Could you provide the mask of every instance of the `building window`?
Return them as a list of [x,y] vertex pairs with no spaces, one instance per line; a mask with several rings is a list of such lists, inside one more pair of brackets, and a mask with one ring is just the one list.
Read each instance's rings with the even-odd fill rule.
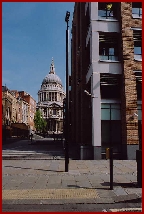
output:
[[142,104],[138,104],[137,106],[138,112],[138,120],[141,121],[142,121]]
[[134,45],[134,59],[140,61],[142,60],[142,31],[140,30],[133,30]]
[[53,109],[53,115],[56,115],[56,109]]
[[135,18],[142,18],[142,2],[132,2],[132,17]]
[[101,120],[121,120],[120,108],[120,104],[103,104],[102,102],[101,107]]
[[111,74],[103,73],[101,74],[100,75],[100,85],[101,99],[120,99],[121,95],[121,77],[122,79],[121,75],[115,74]]
[[102,103],[101,106],[101,128],[102,146],[102,152],[105,152],[105,149],[108,147],[113,146],[113,151],[118,153],[120,152],[121,138],[121,117],[120,108],[120,104],[116,103]]
[[133,71],[135,72],[136,82],[137,97],[137,99],[141,101],[142,99],[142,71]]
[[100,60],[106,60],[117,61],[119,60],[118,53],[118,38],[119,34],[115,33],[99,33],[99,50]]
[[98,3],[98,15],[99,19],[117,19],[117,3],[111,2],[100,2],[102,3]]

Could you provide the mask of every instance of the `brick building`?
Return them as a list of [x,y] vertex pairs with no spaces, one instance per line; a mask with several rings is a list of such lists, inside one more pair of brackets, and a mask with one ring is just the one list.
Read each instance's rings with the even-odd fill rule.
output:
[[26,122],[25,123],[29,124],[30,128],[30,130],[35,130],[34,123],[34,117],[36,110],[36,102],[32,96],[26,92],[24,91],[20,91],[18,92],[19,94],[19,98],[20,96],[23,100],[23,104],[22,106],[23,114],[22,112],[23,118],[22,120]]
[[10,92],[6,86],[2,86],[2,125],[7,125],[8,127],[11,123],[12,108],[14,107],[12,107],[13,101],[12,96]]
[[24,124],[32,130],[35,130],[34,123],[34,116],[36,109],[36,101],[27,93],[23,91],[11,90],[6,87],[7,86],[2,86],[2,119],[3,129],[8,128],[10,129],[12,124]]
[[71,54],[72,58],[71,77],[71,115],[76,115],[71,117],[71,134],[70,138],[72,143],[78,146],[80,159],[98,159],[105,158],[105,150],[112,145],[116,158],[131,159],[135,159],[137,150],[141,140],[142,112],[142,23],[142,2],[85,2],[81,3],[75,2],[72,26]]

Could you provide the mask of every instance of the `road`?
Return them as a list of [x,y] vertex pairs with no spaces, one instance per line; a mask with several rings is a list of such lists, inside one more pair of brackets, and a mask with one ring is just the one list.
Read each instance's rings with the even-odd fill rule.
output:
[[14,143],[4,144],[2,150],[2,156],[4,160],[9,159],[23,159],[21,158],[28,159],[64,159],[64,153],[63,142],[60,140],[56,141],[55,142],[53,138],[42,138],[37,135],[34,135],[32,142],[29,140],[21,140]]
[[[120,210],[120,209],[124,208],[126,209],[123,211],[139,212],[137,211],[141,212],[141,207],[140,203],[119,203],[117,204],[55,204],[51,205],[45,204],[6,204],[3,205],[3,212],[44,212],[119,212]],[[136,207],[138,208],[135,208]]]

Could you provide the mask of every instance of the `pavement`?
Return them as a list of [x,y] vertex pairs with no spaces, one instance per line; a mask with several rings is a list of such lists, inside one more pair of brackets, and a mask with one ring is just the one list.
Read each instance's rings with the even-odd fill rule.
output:
[[[40,158],[20,158],[14,159],[10,153],[8,158],[3,158],[2,163],[2,198],[3,210],[6,211],[15,206],[29,206],[28,210],[32,209],[32,206],[42,206],[46,205],[51,206],[55,205],[60,206],[67,206],[69,203],[69,211],[76,211],[76,209],[72,210],[71,206],[74,205],[85,207],[90,209],[91,206],[95,206],[94,211],[101,203],[103,206],[102,212],[107,212],[107,207],[111,208],[116,208],[118,203],[125,204],[121,207],[124,208],[137,209],[137,212],[142,210],[142,188],[137,187],[137,164],[135,160],[114,160],[113,165],[113,190],[110,190],[110,169],[109,160],[79,160],[69,159],[69,168],[68,172],[65,172],[65,160],[61,158],[46,158],[46,151],[42,150]],[[19,148],[27,142],[27,147],[30,146],[30,141],[22,141],[12,145],[11,150],[17,150],[17,154],[20,152]],[[10,151],[10,146],[8,146],[3,148],[3,153],[4,155],[6,150]],[[28,149],[24,152],[29,154]],[[111,212],[115,212],[114,209],[111,209]]]

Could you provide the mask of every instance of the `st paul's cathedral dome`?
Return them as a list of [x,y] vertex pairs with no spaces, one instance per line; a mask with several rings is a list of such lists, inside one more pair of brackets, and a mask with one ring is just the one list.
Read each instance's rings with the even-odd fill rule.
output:
[[52,59],[52,60],[49,73],[45,77],[42,82],[40,90],[38,92],[38,98],[37,109],[39,109],[41,111],[44,118],[47,122],[47,132],[62,132],[63,130],[63,100],[65,97],[65,92],[64,92],[61,79],[57,76],[55,72],[55,68],[53,58]]

